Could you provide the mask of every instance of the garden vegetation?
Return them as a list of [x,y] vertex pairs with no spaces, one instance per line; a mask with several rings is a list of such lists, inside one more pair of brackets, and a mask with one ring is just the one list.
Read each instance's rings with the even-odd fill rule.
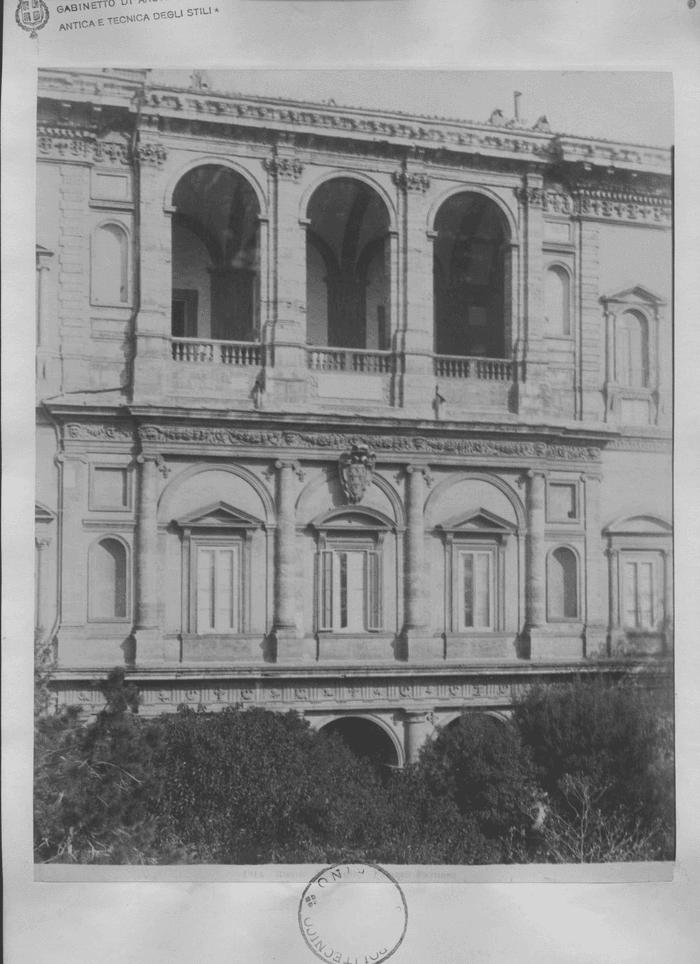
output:
[[102,685],[106,706],[92,721],[83,721],[77,708],[49,714],[45,679],[39,679],[35,758],[35,857],[38,862],[109,863],[307,863],[357,861],[388,863],[472,864],[502,862],[583,862],[673,859],[673,764],[670,716],[647,693],[631,686],[584,680],[561,688],[534,688],[516,709],[511,725],[468,711],[423,748],[418,763],[398,771],[355,756],[337,734],[314,730],[298,714],[228,708],[214,714],[186,709],[151,719],[138,716],[139,693],[122,670],[114,670]]

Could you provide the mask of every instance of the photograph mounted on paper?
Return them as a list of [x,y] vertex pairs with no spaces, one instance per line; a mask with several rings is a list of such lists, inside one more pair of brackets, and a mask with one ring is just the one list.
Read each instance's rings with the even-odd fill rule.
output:
[[38,78],[36,279],[37,403],[35,642],[35,857],[37,864],[578,864],[674,859],[672,539],[672,87],[668,74],[622,73],[41,69]]

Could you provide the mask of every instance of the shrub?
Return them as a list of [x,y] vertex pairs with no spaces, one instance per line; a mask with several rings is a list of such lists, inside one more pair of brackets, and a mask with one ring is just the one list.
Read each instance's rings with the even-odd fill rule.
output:
[[504,837],[511,829],[533,821],[527,814],[531,808],[535,786],[530,753],[522,744],[519,732],[515,727],[500,723],[485,715],[465,711],[457,722],[442,730],[434,740],[423,747],[418,764],[418,773],[433,797],[450,799],[463,816],[471,819],[480,833],[488,840]]
[[[668,733],[664,738],[660,729],[658,702],[648,692],[627,684],[613,685],[597,679],[554,688],[535,687],[515,710],[515,718],[525,743],[531,749],[542,788],[556,799],[559,793],[560,781],[567,775],[586,777],[596,787],[604,790],[598,801],[603,812],[621,807],[652,822],[659,817],[659,808],[668,804],[668,757],[672,753]],[[665,766],[660,756],[664,747],[666,755]],[[667,785],[661,794],[661,782]],[[663,780],[658,779],[665,768]]]

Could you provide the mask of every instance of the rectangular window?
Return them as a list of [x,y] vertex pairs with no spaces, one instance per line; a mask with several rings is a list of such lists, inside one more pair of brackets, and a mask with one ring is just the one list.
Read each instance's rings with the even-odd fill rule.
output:
[[198,291],[194,289],[174,289],[172,295],[172,337],[197,337],[198,331]]
[[197,554],[197,633],[231,633],[240,631],[241,568],[240,563],[240,546],[199,546]]
[[547,494],[547,522],[567,522],[576,521],[578,517],[577,494],[577,483],[549,483]]
[[96,466],[93,469],[91,499],[91,509],[124,509],[129,508],[128,470],[122,467]]
[[460,553],[459,566],[460,604],[459,613],[460,630],[489,630],[493,628],[493,576],[492,553],[488,551],[472,551]]
[[382,620],[381,581],[381,562],[379,553],[363,549],[323,550],[318,557],[318,629],[340,632],[359,633],[381,629]]
[[624,586],[623,590],[624,624],[626,628],[640,630],[654,630],[661,620],[661,602],[658,596],[658,581],[657,568],[653,559],[636,558],[625,561],[623,573]]

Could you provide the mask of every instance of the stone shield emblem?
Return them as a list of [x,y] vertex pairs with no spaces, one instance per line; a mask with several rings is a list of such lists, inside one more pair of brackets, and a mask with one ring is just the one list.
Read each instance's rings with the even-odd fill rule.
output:
[[350,451],[342,454],[339,460],[339,472],[342,488],[348,502],[355,504],[359,503],[371,481],[376,461],[376,456],[365,443],[354,444]]
[[30,33],[30,39],[37,38],[37,31],[43,28],[48,22],[50,14],[47,6],[44,0],[19,0],[15,15],[17,25],[22,29]]

